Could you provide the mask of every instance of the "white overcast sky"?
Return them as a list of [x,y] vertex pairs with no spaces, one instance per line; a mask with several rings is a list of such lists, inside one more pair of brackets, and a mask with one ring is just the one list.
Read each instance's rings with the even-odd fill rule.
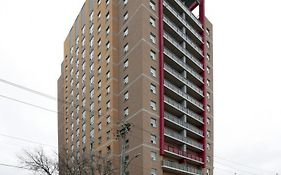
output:
[[[281,173],[281,131],[280,126],[281,122],[280,103],[281,96],[280,65],[280,57],[281,5],[280,0],[238,0],[234,1],[226,0],[206,0],[206,15],[212,22],[214,26],[214,88],[215,116],[215,175],[237,174],[246,175],[254,174],[259,175],[273,175],[277,172]],[[0,0],[0,78],[14,82],[51,95],[56,97],[56,81],[60,73],[60,65],[63,58],[63,42],[81,7],[85,0]],[[56,146],[57,142],[57,114],[7,100],[0,96],[0,134],[4,134]],[[0,136],[0,163],[18,164],[16,156],[24,148],[39,147],[37,145]],[[56,111],[56,101],[35,95],[4,84],[0,82],[0,94],[45,107]],[[30,173],[19,169],[0,166],[0,175],[25,175]],[[46,147],[51,150],[56,148]]]

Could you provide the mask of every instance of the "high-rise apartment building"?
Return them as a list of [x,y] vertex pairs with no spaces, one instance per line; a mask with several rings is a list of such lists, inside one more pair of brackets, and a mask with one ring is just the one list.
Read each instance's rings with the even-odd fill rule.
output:
[[[212,25],[205,16],[205,5],[204,0],[86,0],[64,43],[64,58],[61,69],[61,75],[58,81],[58,111],[59,154],[69,155],[73,159],[91,158],[92,154],[110,157],[111,163],[114,170],[112,174],[120,174],[120,156],[122,145],[125,151],[124,155],[127,162],[126,175],[162,175],[185,174],[190,175],[213,174],[213,80]],[[127,133],[124,143],[116,139],[121,123],[132,123],[131,131]]]

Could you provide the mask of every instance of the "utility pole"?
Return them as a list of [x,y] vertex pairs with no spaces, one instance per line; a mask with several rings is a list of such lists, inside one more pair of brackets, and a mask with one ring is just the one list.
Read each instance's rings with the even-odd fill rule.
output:
[[131,124],[129,123],[123,123],[117,131],[117,139],[120,140],[121,144],[121,148],[120,161],[120,175],[125,175],[125,164],[126,166],[125,157],[125,146],[126,136],[128,132],[129,132],[131,128]]

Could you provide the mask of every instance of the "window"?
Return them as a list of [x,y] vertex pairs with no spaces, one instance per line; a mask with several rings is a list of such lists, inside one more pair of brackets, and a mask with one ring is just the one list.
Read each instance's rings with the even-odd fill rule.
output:
[[128,75],[124,77],[124,85],[128,84],[129,78],[128,80]]
[[154,28],[156,25],[156,23],[154,18],[150,17],[150,23]]
[[92,36],[94,29],[94,25],[92,24],[90,28],[90,33]]
[[210,86],[210,80],[207,80],[207,86]]
[[98,43],[98,47],[102,46],[101,45],[101,39],[99,39],[97,43]]
[[101,95],[99,95],[98,98],[98,103],[100,103],[102,99]]
[[127,101],[129,97],[129,92],[128,91],[124,93],[124,100]]
[[90,14],[90,20],[92,23],[93,20],[94,12],[93,10]]
[[210,175],[210,169],[207,169],[206,171],[206,175]]
[[207,123],[209,126],[211,119],[210,118],[207,118]]
[[102,60],[101,59],[101,53],[99,53],[98,56],[98,61]]
[[99,118],[102,114],[101,109],[99,109],[98,112],[98,113]]
[[110,72],[109,70],[106,74],[107,81],[109,78],[110,80]]
[[107,125],[111,123],[111,117],[109,116],[107,116],[106,121]]
[[110,92],[110,87],[109,85],[106,89],[106,94],[109,94]]
[[79,47],[76,51],[76,55],[78,58],[79,52]]
[[153,44],[157,43],[156,42],[156,36],[152,33],[150,33],[150,39]]
[[83,99],[82,102],[82,106],[85,107],[86,105],[86,99]]
[[73,52],[74,48],[72,47],[71,46],[70,53],[72,56]]
[[98,0],[97,3],[99,6],[101,4],[101,0]]
[[151,152],[151,159],[152,161],[156,161],[156,152],[152,151]]
[[85,36],[82,41],[82,45],[84,48],[86,41]]
[[109,35],[110,31],[110,27],[107,27],[106,32],[107,35]]
[[206,148],[207,146],[207,150],[210,150],[210,146],[211,147],[209,143],[208,142]]
[[107,131],[106,134],[106,139],[109,140],[110,138],[110,131]]
[[101,131],[102,127],[101,121],[98,125],[98,131]]
[[152,67],[151,66],[150,71],[151,75],[154,77],[156,77],[156,69]]
[[155,118],[151,118],[150,123],[151,127],[156,128],[157,124],[156,126],[156,119]]
[[129,65],[128,60],[128,59],[124,61],[124,69],[128,68],[128,63]]
[[210,156],[207,156],[206,160],[209,164],[210,160]]
[[92,37],[90,41],[90,47],[93,47],[94,45],[94,37]]
[[155,94],[156,94],[156,86],[154,84],[150,84],[150,91]]
[[111,0],[106,0],[106,5],[109,5],[110,1]]
[[208,53],[206,57],[209,62],[210,60],[210,55]]
[[155,135],[151,135],[151,142],[152,144],[156,144],[156,136]]
[[99,11],[97,15],[98,19],[102,18],[101,17],[101,11]]
[[94,56],[94,51],[91,51],[90,56],[90,60],[93,60]]
[[101,31],[101,25],[99,25],[98,28],[97,32],[98,31],[99,34]]
[[124,22],[128,20],[128,12],[125,12],[124,16],[123,14],[124,20]]
[[211,109],[209,108],[211,108],[210,105],[207,105],[207,110],[209,113]]
[[151,9],[154,11],[155,11],[155,2],[152,0],[150,0],[150,4],[149,4]]
[[207,95],[207,99],[210,99],[210,93],[208,91],[206,97]]
[[123,48],[125,54],[126,53],[127,53],[129,48],[128,43],[124,45],[124,50]]
[[102,141],[101,135],[99,138],[98,136],[98,144],[100,145]]
[[110,16],[110,13],[108,11],[106,15],[106,20],[109,20]]
[[129,114],[129,110],[128,107],[124,109],[124,115],[126,118]]
[[123,0],[123,4],[126,5],[128,2],[128,0]]
[[152,110],[156,111],[156,102],[152,101],[150,101],[150,106]]
[[207,27],[206,32],[206,33],[209,37],[210,34],[210,31]]
[[106,49],[109,50],[110,48],[110,44],[109,40],[106,44]]
[[98,89],[102,88],[101,87],[101,79],[98,83]]
[[156,54],[152,49],[150,52],[150,57],[152,60],[156,60]]
[[102,74],[101,73],[101,65],[98,69],[98,75]]
[[208,40],[206,43],[207,48],[210,48],[210,42]]
[[76,40],[76,45],[80,44],[79,43],[79,37],[77,37]]
[[106,63],[109,64],[110,62],[110,57],[109,55],[106,59]]
[[210,137],[210,133],[211,134],[209,130],[208,129],[206,136],[207,134],[208,139]]
[[128,34],[128,26],[123,32],[123,36],[126,37]]
[[110,109],[110,102],[109,100],[106,104],[107,108],[107,110]]

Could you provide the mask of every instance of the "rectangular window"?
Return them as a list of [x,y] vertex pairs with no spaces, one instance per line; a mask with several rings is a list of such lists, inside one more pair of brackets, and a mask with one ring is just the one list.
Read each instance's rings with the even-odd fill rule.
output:
[[109,11],[106,15],[106,20],[109,20],[110,16],[110,15]]
[[98,113],[99,118],[102,114],[101,109],[99,109],[98,112]]
[[110,44],[109,40],[106,44],[106,49],[109,50],[110,48]]
[[110,57],[109,55],[106,59],[106,63],[109,64],[110,62]]
[[128,80],[128,75],[124,77],[124,85],[128,84],[129,78]]
[[107,110],[110,109],[110,102],[109,100],[106,104]]
[[102,18],[101,17],[101,11],[99,11],[97,15],[98,19]]
[[129,92],[128,91],[124,93],[124,100],[127,101],[129,97]]
[[98,131],[101,131],[102,127],[101,121],[98,125]]
[[156,44],[156,36],[152,33],[150,33],[150,39],[153,44]]
[[126,37],[128,34],[128,26],[123,32],[123,36]]
[[156,128],[157,124],[156,126],[156,119],[155,118],[151,118],[150,123],[151,127]]
[[124,16],[123,14],[124,20],[124,22],[128,20],[128,12],[125,12]]
[[125,54],[126,53],[127,53],[129,48],[128,43],[124,45],[124,50],[123,48]]
[[100,33],[101,31],[101,25],[99,25],[98,28],[97,32]]
[[152,144],[156,144],[156,136],[155,135],[151,135],[151,142]]
[[109,85],[106,89],[106,93],[109,94],[110,92],[110,87]]
[[128,0],[123,0],[123,4],[126,5],[128,2]]
[[150,71],[151,75],[154,77],[156,77],[156,69],[152,67],[151,66]]
[[152,101],[150,101],[150,106],[152,110],[156,111],[156,102]]
[[156,152],[152,151],[151,152],[151,159],[152,161],[156,161]]
[[124,115],[126,118],[129,114],[129,110],[128,107],[124,109]]
[[106,32],[107,35],[109,35],[110,31],[110,27],[107,27]]
[[111,119],[110,116],[107,116],[106,121],[107,125],[111,123]]
[[94,11],[93,10],[90,14],[90,20],[92,23],[94,15]]
[[150,23],[154,28],[156,25],[156,23],[154,18],[152,17],[150,17]]
[[155,2],[152,0],[150,0],[150,4],[149,4],[151,9],[154,11],[155,11]]
[[124,61],[124,69],[128,68],[128,63],[129,65],[128,60],[128,59]]
[[94,25],[92,24],[90,28],[90,34],[92,35],[94,31]]
[[154,84],[150,84],[150,91],[154,94],[156,94],[156,86]]
[[110,80],[110,72],[109,70],[106,74],[107,81],[109,78]]

